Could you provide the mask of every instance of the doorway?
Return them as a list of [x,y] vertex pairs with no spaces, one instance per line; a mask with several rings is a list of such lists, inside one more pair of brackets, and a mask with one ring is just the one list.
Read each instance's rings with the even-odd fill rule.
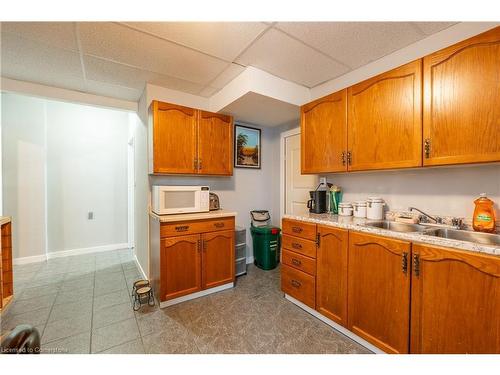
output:
[[283,174],[282,194],[282,215],[286,214],[293,215],[302,215],[308,212],[307,203],[309,196],[309,191],[314,190],[318,183],[318,175],[301,175],[301,152],[300,129],[298,128],[282,134],[282,145],[281,162]]

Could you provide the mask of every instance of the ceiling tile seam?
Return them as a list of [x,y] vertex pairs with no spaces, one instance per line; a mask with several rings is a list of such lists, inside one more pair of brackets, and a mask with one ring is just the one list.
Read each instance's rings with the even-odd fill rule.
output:
[[[194,82],[181,78],[173,76],[160,72],[142,68],[137,66],[112,59],[92,54],[88,53],[83,53],[83,55],[115,64],[139,70],[148,73],[158,74],[163,76],[167,78],[170,78],[186,82],[195,85],[207,85],[204,83],[200,83]],[[127,86],[120,86],[123,87],[129,87]],[[92,81],[96,81],[98,80],[94,80]],[[107,82],[102,82],[105,83]]]
[[309,44],[294,36],[278,28],[274,27],[273,28],[273,29],[286,35],[291,38],[308,47],[321,54],[331,60],[337,63],[350,70],[354,69],[353,68],[345,63],[335,58],[315,47],[310,45]]
[[87,78],[84,60],[83,57],[82,47],[79,32],[79,27],[77,22],[73,22],[73,24],[75,35],[78,50],[79,58],[83,76],[84,84],[86,88],[87,89],[88,89],[87,82]]
[[112,22],[123,27],[125,27],[140,33],[159,39],[166,42],[174,44],[180,47],[188,49],[195,52],[200,53],[206,56],[225,62],[230,63],[231,61],[225,59],[208,53],[172,40],[166,38],[158,35],[138,28],[125,23],[119,22]]

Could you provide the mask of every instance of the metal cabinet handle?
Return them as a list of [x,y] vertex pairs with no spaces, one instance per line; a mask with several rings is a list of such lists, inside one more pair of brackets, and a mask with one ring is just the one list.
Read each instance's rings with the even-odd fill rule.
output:
[[405,275],[407,273],[408,267],[408,254],[407,252],[403,252],[402,255],[402,271]]
[[431,141],[428,137],[424,142],[424,146],[425,158],[430,158],[431,142]]
[[297,249],[302,249],[302,245],[298,243],[292,243],[292,248]]
[[202,159],[199,159],[198,162],[198,169],[201,170],[202,168]]
[[352,155],[351,151],[348,151],[347,154],[347,164],[350,165],[352,164]]
[[201,240],[199,240],[201,239],[197,240],[197,251],[200,252],[201,250]]
[[302,264],[300,260],[293,258],[292,261],[293,264],[297,266],[300,266]]
[[189,225],[183,225],[179,226],[176,226],[175,229],[177,232],[181,232],[186,231],[189,229]]
[[214,225],[216,228],[220,228],[224,227],[225,224],[222,222],[216,222],[218,223],[214,223]]
[[300,233],[304,230],[300,227],[292,227],[292,231],[295,233]]
[[414,272],[415,276],[419,276],[420,272],[420,259],[419,254],[414,254],[413,257],[413,264]]
[[196,158],[194,158],[193,167],[195,170],[198,170],[198,163]]
[[341,156],[341,161],[343,166],[347,165],[346,164],[346,155],[345,151],[342,151]]
[[295,280],[292,279],[291,282],[292,286],[296,288],[300,288],[301,287],[301,283],[299,281]]

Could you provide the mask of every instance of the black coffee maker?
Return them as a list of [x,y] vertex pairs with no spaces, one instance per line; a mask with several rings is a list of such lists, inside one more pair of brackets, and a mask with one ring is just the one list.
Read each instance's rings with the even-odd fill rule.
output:
[[[320,183],[315,191],[310,191],[309,193],[311,198],[307,203],[307,207],[309,208],[309,212],[319,214],[327,212],[327,191],[323,190],[318,190],[322,183]],[[329,185],[331,184],[326,184]]]

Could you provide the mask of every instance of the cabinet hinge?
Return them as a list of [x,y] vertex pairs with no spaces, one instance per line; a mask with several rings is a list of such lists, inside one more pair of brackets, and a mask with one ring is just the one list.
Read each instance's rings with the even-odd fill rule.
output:
[[316,243],[317,247],[320,247],[320,242],[321,236],[319,232],[316,234]]
[[414,254],[413,257],[413,262],[414,272],[415,276],[419,276],[420,272],[420,259],[419,254]]
[[424,142],[424,148],[425,158],[430,158],[431,146],[431,141],[428,137]]

